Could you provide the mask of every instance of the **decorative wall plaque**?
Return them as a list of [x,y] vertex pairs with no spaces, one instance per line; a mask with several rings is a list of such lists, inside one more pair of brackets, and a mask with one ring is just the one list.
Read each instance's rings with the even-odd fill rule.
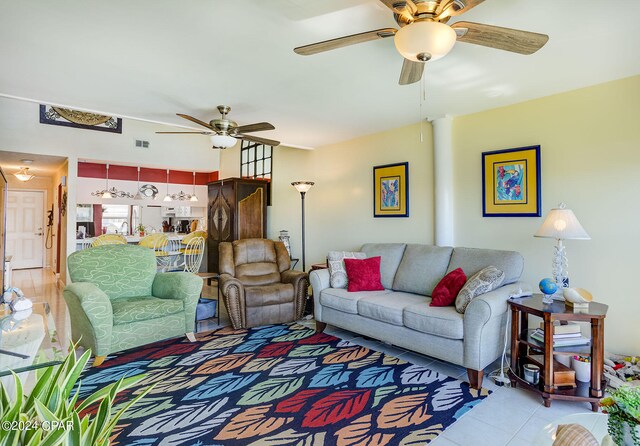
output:
[[109,116],[73,110],[45,105],[40,104],[40,123],[55,125],[116,133],[122,133],[122,119]]

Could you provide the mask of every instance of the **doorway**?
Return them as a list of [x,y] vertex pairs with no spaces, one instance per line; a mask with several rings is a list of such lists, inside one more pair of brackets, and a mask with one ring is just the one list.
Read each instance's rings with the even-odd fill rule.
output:
[[40,268],[44,267],[44,209],[46,201],[46,191],[24,190],[10,190],[8,194],[6,224],[6,254],[12,256],[12,269]]

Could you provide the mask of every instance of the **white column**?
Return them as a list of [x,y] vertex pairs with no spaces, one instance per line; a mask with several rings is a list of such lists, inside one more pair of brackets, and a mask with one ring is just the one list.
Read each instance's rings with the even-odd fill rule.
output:
[[454,246],[453,188],[453,150],[452,131],[453,121],[452,117],[445,115],[446,116],[432,120],[434,144],[434,168],[435,190],[435,244],[439,246]]

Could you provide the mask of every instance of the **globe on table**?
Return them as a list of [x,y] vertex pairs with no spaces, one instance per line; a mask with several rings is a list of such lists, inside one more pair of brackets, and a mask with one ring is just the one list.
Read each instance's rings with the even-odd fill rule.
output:
[[558,288],[556,284],[552,279],[548,278],[543,278],[539,283],[539,288],[541,292],[545,295],[545,299],[542,300],[546,303],[550,303],[548,302],[553,300],[548,297],[552,295],[557,291]]

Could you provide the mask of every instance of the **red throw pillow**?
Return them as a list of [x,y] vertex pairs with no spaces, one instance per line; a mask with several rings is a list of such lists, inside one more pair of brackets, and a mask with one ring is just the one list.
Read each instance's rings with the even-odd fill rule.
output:
[[432,293],[432,300],[429,306],[448,306],[453,305],[458,294],[468,279],[461,268],[457,268],[444,276],[434,289]]
[[380,264],[381,256],[364,259],[351,259],[345,258],[344,261],[348,282],[348,292],[365,291],[374,291],[385,290],[381,283]]

